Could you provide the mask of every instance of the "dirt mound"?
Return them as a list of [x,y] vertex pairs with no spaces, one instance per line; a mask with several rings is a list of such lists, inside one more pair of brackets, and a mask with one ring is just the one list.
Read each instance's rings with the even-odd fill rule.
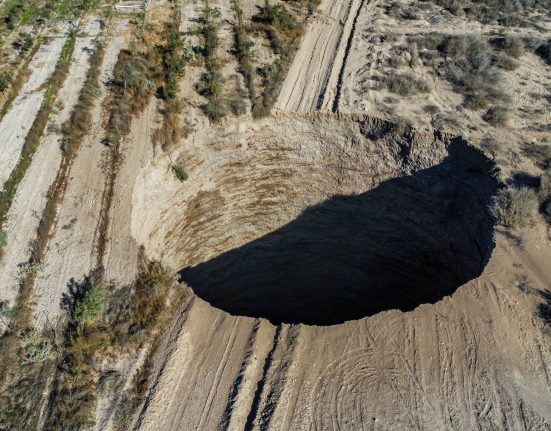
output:
[[[215,306],[234,314],[266,318],[275,323],[335,324],[392,309],[411,310],[423,303],[434,303],[481,273],[493,248],[493,220],[487,208],[498,184],[491,174],[494,165],[478,151],[462,140],[420,132],[365,118],[324,115],[265,119],[261,127],[219,129],[215,135],[198,136],[180,158],[191,178],[172,193],[172,205],[161,212],[151,236],[165,246],[173,266],[182,268],[181,277],[199,296]],[[204,153],[217,152],[191,164],[191,154]],[[273,159],[265,159],[265,148],[275,155]],[[278,134],[281,127],[298,133]]]

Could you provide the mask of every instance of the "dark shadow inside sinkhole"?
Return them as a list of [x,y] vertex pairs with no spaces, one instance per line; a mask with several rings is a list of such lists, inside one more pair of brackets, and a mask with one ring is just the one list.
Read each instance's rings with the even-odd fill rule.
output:
[[452,293],[463,284],[479,276],[487,263],[494,247],[494,219],[488,208],[499,184],[493,175],[494,164],[476,149],[456,139],[449,147],[448,156],[438,165],[386,181],[373,189],[359,195],[335,196],[314,206],[306,208],[300,216],[275,231],[203,263],[180,270],[181,279],[189,284],[197,295],[214,306],[232,314],[266,318],[275,323],[300,323],[320,325],[332,325],[393,309],[409,311],[424,303],[433,303]]

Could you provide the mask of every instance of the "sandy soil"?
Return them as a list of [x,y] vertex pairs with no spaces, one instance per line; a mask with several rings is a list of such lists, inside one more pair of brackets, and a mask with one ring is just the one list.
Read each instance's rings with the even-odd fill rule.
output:
[[[522,233],[524,249],[519,249],[514,240],[498,231],[495,249],[481,276],[459,287],[453,295],[433,304],[425,304],[408,313],[392,310],[333,326],[271,325],[261,318],[262,331],[256,330],[259,320],[231,316],[197,298],[175,326],[178,336],[160,356],[154,385],[132,429],[205,429],[253,429],[293,430],[298,429],[409,429],[549,429],[551,351],[546,323],[535,315],[551,272],[538,264],[551,255],[551,244],[542,225]],[[195,134],[181,154],[191,177],[183,186],[166,176],[166,161],[157,160],[145,168],[134,194],[133,232],[154,257],[161,257],[174,265],[209,260],[281,225],[281,218],[292,219],[312,200],[334,193],[334,187],[349,195],[395,174],[376,170],[388,164],[393,140],[370,145],[362,147],[361,137],[352,133],[355,116],[314,116],[286,116],[249,123],[245,122]],[[414,146],[419,163],[436,163],[423,157],[422,142],[433,134],[419,130]],[[519,272],[530,278],[531,292],[523,292],[514,284]],[[381,174],[373,184],[361,175]],[[361,158],[363,148],[380,155]],[[318,158],[320,152],[331,154],[336,159]]]
[[43,43],[29,65],[30,75],[8,111],[0,123],[0,135],[2,139],[0,145],[0,151],[3,155],[0,159],[0,188],[2,187],[17,163],[25,138],[31,127],[34,119],[39,110],[46,91],[44,85],[54,70],[62,48],[66,40],[66,37],[55,37]]
[[[308,26],[279,96],[274,115],[255,121],[247,115],[213,127],[201,111],[205,99],[192,88],[204,71],[200,65],[189,65],[178,90],[185,102],[181,121],[195,130],[167,153],[153,143],[153,134],[162,121],[158,111],[161,101],[156,99],[132,122],[130,135],[121,143],[124,156],[116,176],[105,256],[97,256],[98,225],[107,174],[103,127],[105,87],[93,108],[93,125],[77,155],[34,293],[36,326],[54,323],[61,317],[60,300],[67,289],[103,262],[107,279],[123,285],[134,278],[139,245],[148,257],[170,265],[196,293],[166,329],[156,354],[151,387],[128,429],[137,430],[551,430],[551,293],[551,238],[548,226],[540,219],[534,226],[512,233],[495,226],[486,208],[499,180],[505,180],[513,168],[538,172],[518,151],[519,142],[544,140],[546,133],[534,129],[551,121],[547,104],[551,73],[534,54],[527,53],[520,68],[504,75],[517,111],[506,128],[488,128],[476,113],[459,108],[462,99],[447,82],[419,65],[412,72],[431,81],[430,93],[389,102],[389,93],[365,84],[385,71],[385,60],[394,45],[415,34],[495,30],[459,18],[399,21],[385,14],[382,0],[323,0]],[[47,191],[59,163],[58,133],[50,127],[19,190],[6,227],[9,236],[0,277],[0,300],[15,299],[17,264],[26,260]],[[1,146],[0,180],[5,182],[44,95],[41,87],[52,71],[65,38],[58,37],[43,45],[31,63],[31,76],[0,125]],[[114,410],[148,351],[147,342],[137,353],[105,360],[96,412],[97,430],[111,430]],[[59,95],[64,107],[53,114],[49,124],[60,125],[70,114],[87,69],[89,34],[77,39],[76,60]],[[101,68],[103,83],[110,78],[120,50],[128,46],[128,17],[116,19]],[[220,54],[226,79],[237,72],[237,62],[229,51],[232,45],[230,1],[212,2],[223,11]],[[508,142],[511,153],[501,153],[495,163],[477,149],[487,137]],[[181,30],[189,31],[196,22],[200,3],[183,0]],[[429,102],[457,120],[453,127],[422,109]],[[176,163],[190,174],[185,182],[178,181],[171,169]],[[242,5],[249,17],[263,1],[255,0]],[[412,123],[412,129],[382,119],[405,119]],[[154,17],[161,1],[147,5]],[[384,38],[396,32],[396,43]],[[264,61],[262,50],[254,61]]]
[[62,108],[51,115],[42,141],[24,178],[21,182],[9,213],[7,222],[4,228],[8,235],[8,247],[5,248],[0,271],[1,300],[8,301],[13,304],[18,292],[18,265],[27,261],[30,255],[29,245],[35,237],[40,218],[47,201],[46,194],[57,173],[61,157],[60,140],[62,136],[59,131],[60,126],[68,119],[76,103],[89,67],[88,60],[89,56],[87,49],[91,48],[91,42],[97,35],[99,31],[99,23],[93,20],[83,27],[84,36],[76,39],[75,46],[75,54],[74,61],[67,77],[58,94],[58,100],[62,101]]
[[[44,271],[36,283],[35,294],[35,315],[38,327],[48,322],[55,324],[62,312],[61,308],[53,304],[59,304],[63,293],[67,291],[68,284],[78,282],[97,266],[96,237],[105,179],[103,163],[107,149],[100,143],[103,138],[102,96],[96,100],[92,116],[92,133],[86,137],[73,164],[70,175],[71,178],[60,209],[54,233],[50,241],[44,264]],[[116,63],[119,51],[125,46],[127,21],[116,22],[115,34],[108,41],[101,70],[101,82],[107,82]]]
[[353,35],[356,17],[359,9],[363,3],[361,0],[353,0],[341,2],[332,0],[324,0],[320,5],[317,12],[310,22],[302,42],[285,80],[276,105],[276,109],[293,112],[310,111],[316,109],[332,109],[336,95],[339,76],[345,58],[348,41]]
[[[503,70],[501,86],[513,100],[505,105],[512,113],[510,120],[504,125],[493,126],[482,119],[486,109],[472,110],[463,107],[463,96],[442,76],[438,76],[432,68],[417,64],[413,66],[405,65],[393,69],[403,73],[410,73],[429,84],[431,90],[427,93],[403,97],[390,93],[384,88],[375,88],[373,79],[386,74],[394,68],[387,66],[387,61],[395,47],[406,44],[406,38],[418,35],[434,34],[479,35],[483,37],[508,34],[539,40],[551,37],[549,22],[542,21],[540,31],[527,27],[504,27],[496,25],[482,25],[480,22],[442,12],[438,7],[428,8],[427,12],[420,12],[418,20],[397,19],[384,13],[385,2],[370,1],[360,12],[357,22],[357,36],[352,41],[347,63],[344,67],[342,95],[338,110],[345,112],[367,112],[378,117],[406,121],[417,126],[432,124],[437,128],[444,128],[467,137],[474,142],[492,140],[498,143],[502,162],[512,161],[518,169],[518,146],[522,144],[549,141],[549,131],[545,129],[551,121],[548,98],[551,93],[551,69],[528,48],[518,61],[519,67],[513,71]],[[436,113],[424,109],[427,105],[436,106]],[[411,2],[404,2],[404,7]],[[497,101],[492,103],[504,105]]]
[[[201,300],[195,299],[192,306],[178,324],[180,328],[176,338],[171,346],[172,352],[164,357],[160,363],[160,373],[157,393],[149,400],[151,407],[141,412],[135,427],[139,429],[223,429],[234,430],[243,429],[250,409],[256,387],[255,382],[261,377],[264,358],[268,355],[275,329],[265,321],[236,317],[224,313],[220,313]],[[206,373],[202,364],[207,362],[212,365]],[[220,331],[227,327],[228,331]]]
[[110,221],[108,236],[109,240],[104,257],[105,275],[106,279],[118,285],[124,285],[130,282],[136,276],[138,252],[138,245],[131,234],[129,221],[132,208],[132,195],[137,175],[140,171],[153,156],[152,132],[159,126],[159,121],[155,121],[157,105],[154,99],[145,111],[134,121],[128,137],[122,142],[123,161],[117,175],[113,200],[109,217]]

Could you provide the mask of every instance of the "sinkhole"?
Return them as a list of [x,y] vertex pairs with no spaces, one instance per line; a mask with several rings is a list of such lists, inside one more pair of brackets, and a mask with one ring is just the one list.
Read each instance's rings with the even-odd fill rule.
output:
[[[331,194],[317,203],[304,207],[296,216],[270,231],[242,244],[195,263],[181,265],[180,276],[200,298],[231,314],[265,318],[274,323],[300,323],[316,325],[331,325],[372,315],[387,310],[410,311],[422,304],[433,303],[451,294],[462,285],[480,275],[488,261],[494,246],[494,218],[488,209],[498,184],[492,173],[495,165],[480,152],[459,138],[445,144],[445,154],[433,165],[404,168],[410,155],[400,151],[394,153],[393,163],[403,166],[395,174],[360,192]],[[255,205],[235,205],[235,199],[225,198],[219,205],[220,216],[211,216],[208,220],[211,238],[222,235],[212,230],[227,212],[237,212],[226,230],[248,224],[247,217],[254,219]],[[180,247],[187,250],[209,246],[199,239],[198,221],[181,223],[184,237],[196,240]],[[307,196],[313,181],[293,184],[294,190]],[[277,211],[278,207],[270,207],[268,213]],[[194,213],[187,205],[186,214]],[[209,208],[208,215],[217,212]]]

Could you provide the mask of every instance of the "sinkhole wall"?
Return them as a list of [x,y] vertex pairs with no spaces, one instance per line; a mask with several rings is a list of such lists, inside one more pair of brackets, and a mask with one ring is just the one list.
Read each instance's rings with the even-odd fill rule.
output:
[[[215,306],[233,314],[267,318],[275,323],[335,324],[392,309],[410,310],[423,303],[432,303],[451,293],[464,283],[480,275],[493,249],[493,218],[487,210],[498,184],[492,173],[496,167],[482,153],[461,139],[359,116],[319,115],[270,117],[258,122],[245,121],[206,131],[187,140],[177,158],[158,160],[143,171],[134,194],[133,232],[150,257],[161,259],[180,271],[181,279],[190,285],[199,296]],[[178,184],[170,170],[170,163],[182,165],[190,175],[187,181]]]

